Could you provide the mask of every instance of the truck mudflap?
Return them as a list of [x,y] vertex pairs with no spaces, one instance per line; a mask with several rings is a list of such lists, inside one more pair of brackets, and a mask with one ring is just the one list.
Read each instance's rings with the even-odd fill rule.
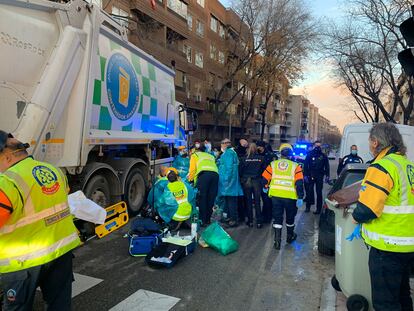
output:
[[128,223],[129,218],[127,210],[127,206],[125,202],[122,201],[118,203],[113,205],[106,208],[105,209],[107,213],[107,217],[104,224],[95,227],[95,232],[98,238],[101,238],[107,235],[123,226]]

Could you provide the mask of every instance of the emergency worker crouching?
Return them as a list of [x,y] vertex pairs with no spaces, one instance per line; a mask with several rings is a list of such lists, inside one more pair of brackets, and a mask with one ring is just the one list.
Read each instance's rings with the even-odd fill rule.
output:
[[181,223],[187,221],[192,214],[193,209],[195,209],[195,194],[193,188],[188,184],[180,180],[176,172],[172,170],[170,170],[167,175],[168,183],[162,195],[155,203],[155,209],[163,220],[174,230],[176,230],[180,227]]
[[293,149],[291,145],[283,143],[280,147],[281,159],[273,161],[266,169],[261,176],[266,180],[265,192],[267,192],[272,201],[273,207],[272,211],[274,220],[273,225],[275,232],[274,245],[275,249],[279,250],[281,246],[281,237],[284,214],[286,211],[287,243],[291,243],[298,237],[294,231],[295,225],[295,218],[298,208],[302,207],[303,203],[304,190],[303,175],[301,166],[293,161],[289,160],[293,153]]
[[81,243],[71,217],[67,197],[69,190],[66,177],[61,170],[47,163],[34,160],[26,151],[29,145],[22,143],[5,132],[0,130],[0,198],[0,284],[4,294],[3,303],[3,310],[32,310],[36,288],[40,286],[48,310],[70,310],[73,274],[72,269],[72,250]]

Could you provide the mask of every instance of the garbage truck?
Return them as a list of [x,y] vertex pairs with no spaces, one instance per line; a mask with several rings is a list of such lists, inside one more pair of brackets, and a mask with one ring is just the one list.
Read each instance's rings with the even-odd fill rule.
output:
[[174,71],[129,42],[126,29],[102,10],[82,0],[75,0],[65,4],[42,0],[0,0],[0,129],[10,132],[21,141],[30,143],[29,152],[37,159],[49,162],[61,168],[66,174],[72,191],[81,190],[91,199],[104,207],[122,200],[126,201],[130,213],[137,213],[144,202],[151,175],[162,165],[172,162],[172,146],[180,140],[184,140],[180,126],[179,114],[182,109],[175,99]]

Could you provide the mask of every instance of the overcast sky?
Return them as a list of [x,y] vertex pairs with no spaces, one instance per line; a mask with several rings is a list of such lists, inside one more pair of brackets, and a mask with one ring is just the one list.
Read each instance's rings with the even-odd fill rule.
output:
[[[304,80],[291,90],[291,94],[305,95],[309,98],[312,104],[316,105],[319,109],[319,113],[331,120],[331,123],[337,125],[342,131],[344,124],[358,122],[349,110],[349,104],[352,100],[344,90],[340,90],[330,76],[329,65],[325,62],[318,60],[313,60],[317,57],[312,57],[305,63]],[[344,11],[343,6],[346,0],[305,0],[311,9],[314,15],[319,18],[327,17],[332,18],[340,18]],[[220,0],[225,6],[229,6],[232,0]]]

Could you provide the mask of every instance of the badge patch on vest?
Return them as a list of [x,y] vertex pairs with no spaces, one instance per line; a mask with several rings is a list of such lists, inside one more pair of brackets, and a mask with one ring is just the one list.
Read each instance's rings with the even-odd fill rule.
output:
[[281,171],[286,171],[288,169],[289,165],[290,164],[286,161],[282,161],[278,163],[278,169]]
[[16,300],[16,296],[17,294],[15,290],[13,289],[9,289],[6,294],[7,300],[10,302],[14,302]]
[[410,165],[408,165],[407,168],[407,174],[409,182],[411,186],[411,193],[414,194],[414,167]]
[[51,169],[45,166],[37,166],[33,168],[32,173],[33,176],[41,188],[43,193],[47,195],[51,195],[55,193],[59,190],[60,186],[57,176]]

